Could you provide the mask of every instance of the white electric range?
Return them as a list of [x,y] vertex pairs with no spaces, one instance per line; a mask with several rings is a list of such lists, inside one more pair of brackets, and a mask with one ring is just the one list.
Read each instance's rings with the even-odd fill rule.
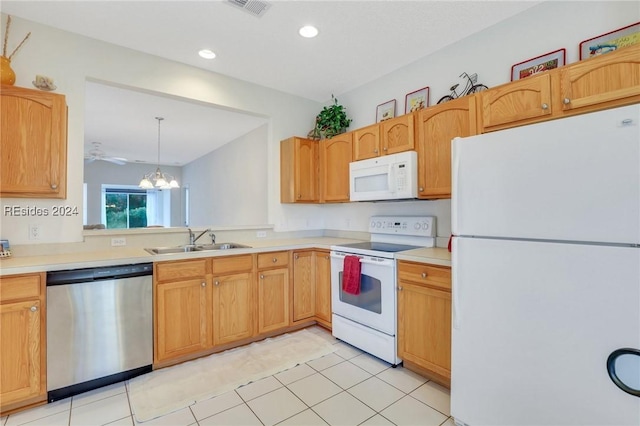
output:
[[[367,242],[331,246],[332,327],[332,333],[335,337],[361,349],[396,366],[401,361],[397,355],[397,298],[396,253],[417,248],[435,246],[435,217],[425,216],[375,216],[370,218],[369,231],[372,239]],[[345,256],[354,255],[359,257],[361,270],[359,295],[355,295],[345,292],[342,287],[342,279]]]

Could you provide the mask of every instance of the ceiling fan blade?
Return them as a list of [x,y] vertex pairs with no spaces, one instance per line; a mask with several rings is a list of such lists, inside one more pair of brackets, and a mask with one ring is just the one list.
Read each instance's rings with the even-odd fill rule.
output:
[[85,162],[87,163],[91,163],[95,161],[97,159],[94,157],[85,157]]
[[103,157],[102,160],[113,163],[118,165],[122,165],[126,164],[126,159],[114,157]]

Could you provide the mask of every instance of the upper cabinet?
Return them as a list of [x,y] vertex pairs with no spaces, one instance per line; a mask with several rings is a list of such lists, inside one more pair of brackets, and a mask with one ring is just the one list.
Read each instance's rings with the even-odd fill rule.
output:
[[353,132],[353,161],[357,161],[376,157],[380,155],[380,128],[379,123],[358,129]]
[[319,199],[318,160],[318,141],[311,140],[297,137],[294,137],[281,141],[280,149],[281,185],[281,203],[317,203]]
[[350,198],[349,177],[349,164],[352,160],[353,132],[342,133],[329,139],[324,139],[319,142],[320,154],[320,202],[348,202]]
[[353,131],[354,136],[353,147],[353,161],[357,161],[384,155],[413,150],[415,146],[414,137],[414,114],[408,114],[391,119]]
[[554,100],[562,107],[558,109],[562,115],[577,113],[582,113],[640,102],[640,43],[606,54],[581,61],[559,69],[560,87]]
[[482,128],[480,133],[513,126],[513,123],[526,124],[547,119],[551,116],[552,111],[551,90],[551,76],[549,72],[499,86],[483,92],[478,95],[482,106],[481,112],[482,118],[480,122]]
[[66,101],[63,95],[18,87],[2,85],[0,93],[0,142],[3,150],[0,171],[1,182],[0,197],[62,198],[66,198],[67,117]]
[[418,111],[417,122],[418,182],[418,198],[434,199],[441,198],[451,198],[451,142],[453,138],[470,136],[476,134],[476,95],[470,95]]

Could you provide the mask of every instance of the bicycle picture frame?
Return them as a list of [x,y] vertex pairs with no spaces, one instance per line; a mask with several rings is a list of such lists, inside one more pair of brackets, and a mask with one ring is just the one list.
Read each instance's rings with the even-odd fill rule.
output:
[[519,63],[512,66],[511,71],[511,81],[522,79],[534,75],[538,73],[565,65],[566,57],[566,49],[562,48],[527,60]]
[[396,100],[394,99],[383,103],[377,106],[376,111],[376,123],[390,119],[395,117],[396,105]]
[[627,46],[640,43],[640,22],[635,23],[586,40],[579,44],[580,60],[596,56]]
[[428,86],[409,93],[405,97],[405,114],[425,108],[429,106],[429,88]]

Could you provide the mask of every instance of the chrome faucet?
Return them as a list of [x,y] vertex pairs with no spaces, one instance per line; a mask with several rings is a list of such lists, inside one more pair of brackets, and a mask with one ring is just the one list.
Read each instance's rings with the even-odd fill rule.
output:
[[188,227],[189,237],[189,245],[195,245],[195,242],[206,233],[209,232],[211,237],[212,234],[212,240],[215,241],[215,234],[212,233],[210,228],[207,229],[201,233],[196,237],[192,230]]

